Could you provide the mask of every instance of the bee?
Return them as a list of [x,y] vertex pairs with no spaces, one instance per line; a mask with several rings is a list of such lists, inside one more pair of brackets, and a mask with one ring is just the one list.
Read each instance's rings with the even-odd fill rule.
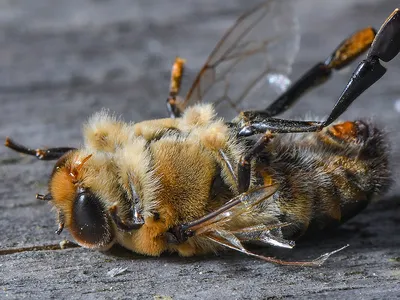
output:
[[[4,145],[16,151],[35,156],[41,160],[57,160],[49,181],[48,194],[38,194],[37,199],[50,201],[58,213],[58,235],[66,227],[80,246],[105,251],[116,243],[137,253],[153,256],[166,252],[176,252],[185,257],[212,252],[228,248],[277,264],[311,266],[320,265],[338,249],[310,261],[286,261],[253,253],[244,247],[244,243],[257,243],[292,249],[296,240],[305,234],[339,225],[360,212],[374,196],[383,194],[391,184],[387,145],[384,133],[371,121],[336,121],[359,95],[383,76],[386,70],[379,61],[391,61],[400,51],[400,12],[397,8],[387,19],[377,33],[371,26],[357,31],[342,42],[324,62],[318,63],[292,84],[269,107],[259,110],[248,110],[250,94],[263,82],[278,82],[282,89],[298,44],[297,26],[290,1],[269,0],[242,15],[227,32],[206,61],[185,98],[178,97],[186,61],[178,57],[172,67],[170,93],[166,103],[170,117],[136,123],[126,123],[104,110],[93,115],[83,127],[84,145],[79,148],[30,149],[7,138]],[[290,120],[277,118],[310,89],[327,81],[334,71],[346,66],[368,49],[367,56],[358,65],[327,119],[323,121]],[[230,84],[230,79],[241,74],[243,68],[256,76],[244,76],[240,90]],[[216,112],[234,111],[237,115],[229,122]],[[207,103],[213,90],[217,94]],[[264,61],[255,60],[259,55]]]

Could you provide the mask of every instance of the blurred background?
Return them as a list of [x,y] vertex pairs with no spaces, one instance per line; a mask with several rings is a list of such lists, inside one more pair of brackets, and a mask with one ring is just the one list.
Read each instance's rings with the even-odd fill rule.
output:
[[[18,0],[3,0],[0,4],[0,139],[10,136],[20,142],[33,147],[52,146],[79,146],[82,142],[81,125],[93,113],[106,107],[129,122],[166,116],[165,100],[168,93],[170,69],[176,55],[187,58],[187,77],[192,79],[227,28],[244,12],[259,2],[254,0],[219,1],[205,0],[200,1],[172,0],[168,1],[86,0],[55,1],[49,0],[22,1]],[[54,217],[48,206],[33,199],[36,192],[45,193],[48,178],[53,164],[40,162],[0,147],[0,230],[3,234],[0,239],[0,248],[58,242],[61,238],[52,234],[55,229]],[[337,0],[333,1],[295,0],[295,12],[299,19],[301,36],[300,49],[293,67],[292,80],[317,62],[325,59],[342,40],[356,30],[368,26],[378,28],[400,2],[393,0]],[[387,130],[392,147],[393,165],[396,180],[400,155],[400,57],[396,57],[388,66],[387,74],[355,102],[344,115],[342,119],[373,118]],[[306,95],[283,117],[327,116],[354,69],[354,63],[350,68],[335,74],[329,82]],[[14,279],[2,273],[4,286],[11,288],[16,281],[27,291],[32,291],[23,283],[27,275],[17,275]],[[222,273],[198,259],[196,265],[214,272],[208,287],[218,283]],[[17,255],[13,263],[3,263],[11,269],[42,260],[31,253],[27,261],[20,262]],[[291,277],[282,271],[282,284],[270,292],[273,296],[286,287],[284,283]],[[226,290],[216,288],[221,296],[235,285],[235,279],[225,279]],[[311,274],[303,287],[296,287],[303,292],[315,288]],[[143,268],[158,268],[157,260],[145,260],[140,262]],[[61,278],[66,274],[38,268],[50,278]],[[79,257],[83,252],[87,261],[97,260],[82,250],[75,250]],[[398,182],[387,197],[400,195]],[[191,283],[191,273],[199,273],[187,266],[189,272],[183,277]],[[67,263],[86,265],[78,259],[69,259]],[[363,282],[363,287],[374,286],[373,279]],[[251,268],[259,268],[260,262],[251,260]],[[373,254],[371,260],[384,255],[378,251]],[[360,248],[365,249],[367,259],[369,248],[361,243]],[[348,262],[342,261],[336,266],[345,268]],[[372,245],[383,245],[381,240],[373,240]],[[258,290],[247,285],[249,294]],[[242,261],[242,256],[234,256],[232,260]],[[382,216],[387,219],[391,218],[385,210]],[[343,246],[335,240],[333,248]],[[240,265],[233,263],[241,275]],[[374,223],[369,219],[365,219],[365,224]],[[391,241],[398,246],[400,242],[396,239]],[[326,245],[316,250],[320,254]],[[38,278],[35,284],[44,285]],[[277,268],[260,264],[265,268]],[[211,263],[219,264],[218,258]],[[297,280],[302,281],[303,272]],[[162,287],[153,282],[153,287]]]

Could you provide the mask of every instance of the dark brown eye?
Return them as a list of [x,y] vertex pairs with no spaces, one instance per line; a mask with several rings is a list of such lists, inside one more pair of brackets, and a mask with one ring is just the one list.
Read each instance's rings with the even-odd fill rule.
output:
[[79,243],[86,247],[97,248],[102,248],[111,243],[113,238],[111,232],[108,216],[105,212],[101,202],[91,191],[83,191],[78,194],[75,200],[72,212],[72,218],[70,228],[71,233],[77,241]]

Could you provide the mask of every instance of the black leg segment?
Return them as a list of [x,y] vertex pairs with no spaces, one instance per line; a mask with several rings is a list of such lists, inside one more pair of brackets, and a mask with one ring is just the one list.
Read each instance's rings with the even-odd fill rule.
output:
[[261,151],[265,149],[266,144],[273,138],[273,134],[269,131],[259,138],[255,145],[241,158],[238,164],[238,187],[239,193],[243,193],[248,191],[250,185],[251,173],[251,160],[258,155]]
[[326,82],[331,77],[333,69],[338,70],[343,68],[353,61],[365,51],[367,50],[373,41],[376,32],[373,28],[369,27],[356,32],[342,42],[324,62],[318,63],[310,69],[296,81],[292,84],[290,88],[271,104],[263,111],[266,116],[272,117],[284,112],[309,90],[318,86]]
[[359,64],[338,100],[328,118],[322,125],[322,127],[328,126],[340,116],[358,96],[380,79],[386,73],[386,68],[380,64],[380,60],[388,62],[394,58],[400,51],[400,10],[396,8],[381,27],[376,36],[369,51],[366,59]]
[[[327,119],[323,122],[285,120],[270,117],[271,111],[243,111],[233,122],[238,128],[238,136],[248,136],[267,132],[278,133],[313,132],[321,130],[336,120],[350,105],[354,100],[377,81],[385,74],[386,70],[380,63],[380,59],[386,62],[393,59],[400,51],[400,10],[396,9],[388,18],[382,26],[376,35],[366,59],[361,62],[356,69]],[[326,64],[336,68],[348,63],[350,60],[342,59],[342,64],[337,65],[336,60],[328,59]],[[351,53],[359,53],[352,49]],[[352,46],[351,43],[344,48]],[[228,126],[232,126],[231,122]]]
[[63,147],[44,149],[32,149],[17,143],[7,137],[5,142],[5,146],[10,148],[18,152],[29,155],[34,156],[38,159],[41,160],[56,160],[58,159],[66,153],[72,150],[76,150],[76,148]]

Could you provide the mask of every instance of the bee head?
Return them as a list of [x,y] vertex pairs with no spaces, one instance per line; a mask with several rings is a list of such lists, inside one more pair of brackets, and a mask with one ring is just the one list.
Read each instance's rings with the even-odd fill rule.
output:
[[88,163],[92,157],[92,154],[87,155],[78,151],[80,150],[75,150],[67,153],[58,160],[53,170],[49,183],[50,196],[41,197],[43,198],[48,197],[54,205],[59,212],[59,219],[60,226],[57,233],[60,233],[65,224],[76,241],[81,245],[88,248],[105,249],[110,247],[114,239],[109,215],[105,206],[98,195],[88,186],[86,178],[93,177],[93,172]]
[[[36,157],[40,160],[57,160],[49,180],[49,193],[45,195],[36,195],[37,199],[50,201],[58,212],[59,227],[56,233],[60,234],[65,227],[69,230],[76,242],[85,247],[94,249],[105,250],[112,246],[117,236],[117,231],[128,232],[139,229],[144,223],[144,217],[153,216],[154,200],[158,185],[149,169],[149,159],[145,152],[145,141],[140,139],[135,143],[118,151],[104,151],[90,147],[82,149],[63,147],[44,149],[33,149],[17,143],[8,137],[5,142],[6,146],[18,152]],[[146,209],[143,208],[143,194],[146,194],[147,203]],[[97,135],[93,136],[99,136],[101,140],[105,139],[104,134]]]

